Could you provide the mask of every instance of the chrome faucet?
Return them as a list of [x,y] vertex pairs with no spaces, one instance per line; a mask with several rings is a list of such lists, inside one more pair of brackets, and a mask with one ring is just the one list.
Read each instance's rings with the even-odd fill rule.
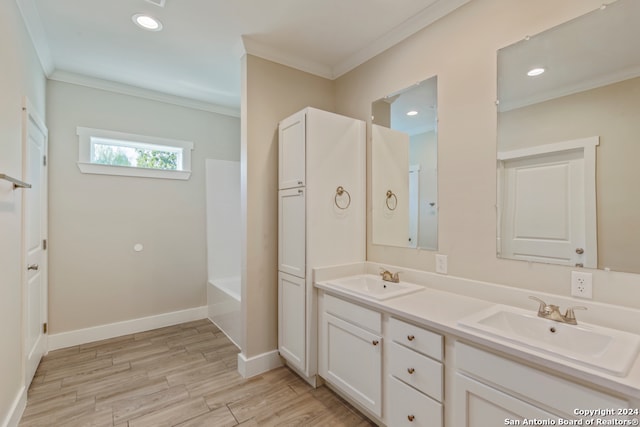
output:
[[549,305],[542,300],[534,296],[530,296],[529,299],[535,300],[539,303],[538,316],[539,317],[552,320],[559,322],[573,325],[577,325],[577,319],[576,321],[574,310],[587,310],[587,308],[583,306],[576,306],[567,308],[565,315],[561,314],[559,306],[551,304]]
[[393,274],[389,271],[381,267],[380,268],[380,274],[382,278],[383,281],[386,281],[394,283],[399,283],[399,272],[393,273]]

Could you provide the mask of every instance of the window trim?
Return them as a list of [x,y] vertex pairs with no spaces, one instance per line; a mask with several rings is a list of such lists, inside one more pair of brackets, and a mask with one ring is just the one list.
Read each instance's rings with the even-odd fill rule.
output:
[[[79,138],[78,167],[82,173],[137,177],[185,180],[189,180],[191,173],[191,153],[194,147],[194,142],[143,135],[100,129],[81,127],[77,127],[77,134]],[[121,166],[92,163],[91,158],[92,145],[91,138],[100,138],[136,142],[182,149],[182,170],[170,170],[138,167],[132,166]]]

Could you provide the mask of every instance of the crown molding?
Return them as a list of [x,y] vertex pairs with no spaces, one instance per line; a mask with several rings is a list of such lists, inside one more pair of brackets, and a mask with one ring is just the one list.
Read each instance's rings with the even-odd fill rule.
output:
[[242,35],[242,40],[245,53],[249,54],[290,67],[331,80],[334,78],[331,67],[321,63],[306,60],[286,53],[265,44],[260,43],[246,35]]
[[169,94],[139,87],[102,79],[84,75],[62,70],[55,70],[49,77],[50,80],[58,81],[123,94],[166,103],[189,108],[225,115],[235,117],[240,117],[240,110],[233,108]]
[[351,55],[344,60],[333,65],[328,65],[302,59],[256,41],[249,36],[243,35],[242,40],[245,53],[249,54],[325,78],[333,80],[343,75],[407,38],[472,0],[436,0],[417,14],[408,19],[372,43]]
[[50,76],[53,72],[55,68],[53,59],[39,13],[33,0],[15,0],[20,11],[24,23],[44,72],[46,76]]
[[335,65],[332,70],[333,78],[337,78],[343,75],[395,45],[457,9],[472,0],[437,0],[418,13],[394,28],[386,34],[357,52]]

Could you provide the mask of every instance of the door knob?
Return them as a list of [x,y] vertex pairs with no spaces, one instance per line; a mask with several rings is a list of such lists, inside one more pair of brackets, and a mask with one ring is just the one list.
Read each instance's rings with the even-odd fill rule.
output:
[[28,264],[27,270],[35,270],[35,271],[39,270],[39,265],[37,264],[30,264],[29,266]]
[[582,248],[576,248],[575,252],[578,254],[582,254],[584,253],[584,249]]

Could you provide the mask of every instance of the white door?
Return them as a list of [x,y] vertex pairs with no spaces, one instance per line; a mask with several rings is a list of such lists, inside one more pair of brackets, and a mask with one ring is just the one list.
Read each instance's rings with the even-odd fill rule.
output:
[[23,114],[24,180],[33,186],[29,189],[24,190],[23,220],[24,298],[24,318],[26,373],[26,386],[30,384],[40,360],[46,352],[46,333],[48,293],[47,272],[46,238],[47,234],[47,175],[46,171],[47,139],[48,132],[43,122],[26,99]]
[[595,198],[595,186],[591,190],[594,194],[589,197],[585,177],[585,162],[583,149],[521,157],[502,161],[502,192],[501,257],[508,258],[584,267],[596,268],[595,221],[587,220],[587,216],[595,218],[595,206],[588,208],[588,201]]
[[306,359],[305,355],[306,341],[306,325],[305,321],[306,305],[305,279],[279,272],[278,277],[278,335],[280,355],[286,359],[291,365],[302,371],[306,371]]
[[303,278],[305,277],[306,255],[306,231],[305,200],[305,192],[304,188],[293,188],[295,189],[279,190],[279,226],[278,231],[279,235],[278,250],[279,266],[277,270]]

